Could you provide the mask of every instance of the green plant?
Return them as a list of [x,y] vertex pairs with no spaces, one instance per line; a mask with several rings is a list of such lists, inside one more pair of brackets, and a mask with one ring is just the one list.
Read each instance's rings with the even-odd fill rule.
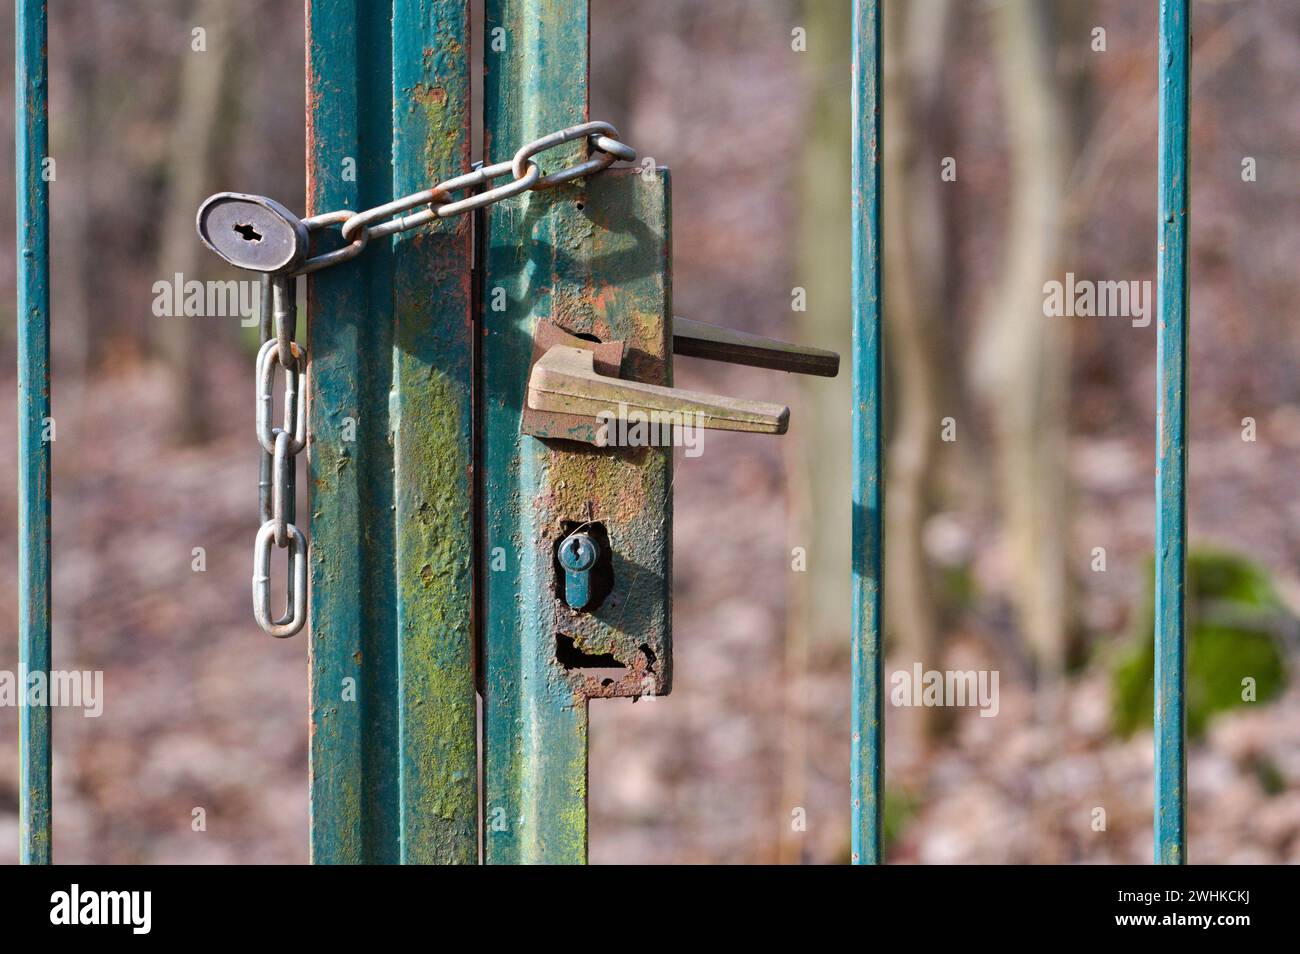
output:
[[[1186,632],[1188,641],[1186,695],[1188,735],[1195,737],[1202,735],[1213,713],[1273,698],[1283,690],[1288,674],[1281,636],[1296,625],[1296,620],[1277,596],[1266,569],[1238,554],[1212,550],[1194,550],[1188,555]],[[1151,728],[1153,716],[1154,648],[1154,560],[1147,559],[1144,609],[1137,615],[1129,647],[1117,656],[1112,671],[1112,717],[1115,730],[1125,738],[1140,728]],[[1248,686],[1253,686],[1253,701],[1246,698]]]

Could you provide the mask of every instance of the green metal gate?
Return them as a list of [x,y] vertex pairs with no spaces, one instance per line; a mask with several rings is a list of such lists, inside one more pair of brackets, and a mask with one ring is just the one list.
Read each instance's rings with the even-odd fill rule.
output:
[[[311,859],[324,863],[585,862],[588,710],[589,699],[666,694],[671,684],[671,438],[609,444],[601,423],[627,424],[636,412],[689,415],[702,426],[781,434],[785,408],[672,389],[672,353],[820,374],[835,374],[835,356],[684,321],[672,315],[670,185],[667,169],[607,166],[634,156],[609,125],[587,122],[587,0],[485,0],[484,166],[471,173],[471,23],[468,0],[310,0],[308,7],[308,217],[301,222],[271,201],[233,194],[212,197],[199,216],[204,241],[230,261],[265,272],[275,313],[259,361],[259,427],[266,479],[253,588],[261,623],[276,636],[299,630],[310,579]],[[852,821],[854,862],[881,863],[883,786],[882,635],[881,41],[879,0],[854,0],[853,632]],[[1185,861],[1184,640],[1188,0],[1160,0],[1160,261],[1156,767],[1156,861]],[[20,663],[30,671],[50,670],[50,450],[41,432],[49,411],[48,189],[39,172],[47,147],[44,4],[20,0],[17,9],[20,499]],[[22,861],[50,861],[50,711],[24,707],[20,728]],[[306,562],[304,581],[288,580],[286,616],[270,616],[269,553],[275,544]],[[295,448],[308,452],[311,546],[307,553],[291,507]],[[308,272],[307,347],[292,340],[292,280]],[[271,381],[278,363],[289,389],[281,428],[270,425]]]

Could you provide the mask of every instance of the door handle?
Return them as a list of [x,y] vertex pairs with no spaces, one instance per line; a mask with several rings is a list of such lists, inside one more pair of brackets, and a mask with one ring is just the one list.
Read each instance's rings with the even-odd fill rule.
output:
[[[660,446],[671,437],[672,426],[699,426],[709,429],[780,435],[788,431],[789,409],[783,405],[620,378],[624,349],[622,342],[592,342],[567,333],[552,322],[541,321],[534,335],[534,360],[529,376],[521,430],[536,437],[570,439],[605,447],[609,423],[631,420],[671,426],[649,429],[651,446]],[[731,363],[824,376],[838,374],[838,354],[678,317],[673,319],[673,353]]]
[[534,364],[528,384],[528,406],[533,410],[609,420],[638,415],[666,423],[696,423],[710,429],[780,434],[787,430],[789,409],[781,405],[614,378],[599,373],[594,369],[594,352],[578,347],[555,344]]

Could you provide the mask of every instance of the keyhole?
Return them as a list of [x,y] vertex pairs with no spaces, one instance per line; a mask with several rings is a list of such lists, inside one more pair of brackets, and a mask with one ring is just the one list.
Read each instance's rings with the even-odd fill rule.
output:
[[236,224],[233,230],[242,236],[247,242],[260,242],[263,236],[257,232],[253,225],[249,224]]

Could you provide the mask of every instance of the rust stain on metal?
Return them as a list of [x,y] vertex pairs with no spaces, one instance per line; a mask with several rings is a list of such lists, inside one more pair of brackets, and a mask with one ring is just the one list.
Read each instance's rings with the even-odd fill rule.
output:
[[[620,561],[609,596],[594,610],[573,611],[551,587],[554,632],[572,638],[574,647],[592,660],[611,660],[618,666],[554,667],[553,676],[567,682],[576,706],[590,699],[667,694],[671,686],[669,515],[672,451],[653,447],[600,447],[554,437],[566,421],[539,421],[539,413],[524,410],[523,431],[545,438],[548,481],[532,504],[542,519],[535,559],[543,566],[551,563],[557,544],[576,522],[598,523],[608,531],[610,548]],[[555,272],[550,290],[550,322],[538,322],[534,362],[550,344],[560,342],[596,352],[599,373],[656,384],[671,384],[671,289],[665,176],[651,189],[635,170],[611,171],[579,187],[554,191],[548,198],[560,212],[554,235]],[[601,351],[617,343],[620,353],[601,368]]]
[[447,92],[445,88],[439,85],[420,83],[415,85],[408,91],[413,99],[425,105],[433,105],[442,106],[447,100]]

